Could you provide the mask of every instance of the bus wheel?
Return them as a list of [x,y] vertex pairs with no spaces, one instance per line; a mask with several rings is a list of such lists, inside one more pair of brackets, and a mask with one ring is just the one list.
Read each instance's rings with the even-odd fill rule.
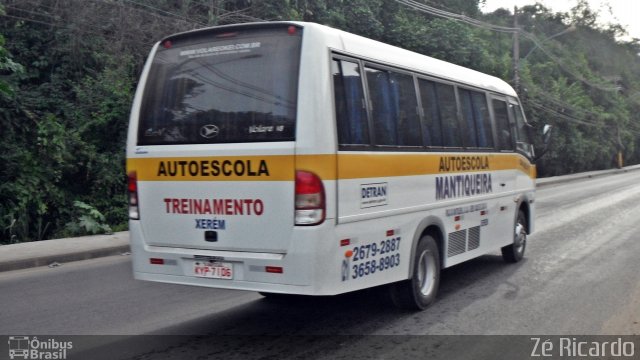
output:
[[302,295],[286,294],[281,293],[259,292],[260,295],[264,297],[265,301],[273,303],[286,303],[291,302],[302,299],[303,297]]
[[422,310],[426,308],[435,300],[439,286],[440,276],[440,259],[438,246],[434,238],[429,235],[424,235],[419,241],[416,249],[413,273],[411,279],[396,283],[390,285],[390,293],[393,303],[400,308],[414,310]]
[[526,217],[523,211],[519,210],[517,219],[514,226],[514,240],[512,244],[506,246],[501,249],[503,258],[506,262],[511,263],[515,263],[520,261],[524,256],[526,246],[527,234],[526,230],[527,226],[527,222]]
[[265,298],[272,300],[279,300],[289,298],[293,296],[289,294],[263,292],[258,292],[259,294]]

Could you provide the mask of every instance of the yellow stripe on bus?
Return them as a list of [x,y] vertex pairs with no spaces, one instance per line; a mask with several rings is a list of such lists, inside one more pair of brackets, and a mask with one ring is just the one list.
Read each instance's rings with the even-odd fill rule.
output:
[[497,155],[493,154],[402,154],[379,153],[381,154],[347,154],[339,155],[338,168],[338,174],[341,179],[372,178],[400,176],[423,175],[507,170],[516,169],[521,171],[533,178],[536,176],[535,165],[532,165],[521,156],[514,154]]
[[456,154],[417,154],[368,153],[356,154],[343,154],[239,156],[235,157],[142,158],[127,158],[127,172],[136,171],[138,180],[143,181],[292,181],[295,176],[294,169],[312,171],[324,180],[370,178],[474,172],[483,172],[505,170],[520,170],[533,179],[536,175],[536,168],[521,156],[516,154],[474,154],[470,153]]
[[290,181],[294,179],[294,156],[288,155],[271,155],[267,156],[208,157],[168,158],[127,158],[127,172],[136,171],[138,180],[145,181]]

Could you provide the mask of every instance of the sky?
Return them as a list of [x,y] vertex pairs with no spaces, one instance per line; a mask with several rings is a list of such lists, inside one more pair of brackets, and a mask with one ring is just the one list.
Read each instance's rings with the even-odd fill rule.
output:
[[[598,17],[599,21],[604,24],[613,23],[620,24],[627,29],[630,37],[640,38],[640,21],[638,20],[640,16],[640,1],[636,0],[588,0],[592,10],[599,12]],[[481,9],[485,12],[491,12],[499,8],[509,8],[512,12],[514,6],[520,7],[540,3],[554,12],[569,12],[571,8],[576,5],[577,0],[486,0],[486,5]],[[611,11],[609,10],[610,5]]]

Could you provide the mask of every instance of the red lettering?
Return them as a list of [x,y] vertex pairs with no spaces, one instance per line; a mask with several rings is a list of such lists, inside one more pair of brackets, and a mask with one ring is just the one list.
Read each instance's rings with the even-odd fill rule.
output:
[[[202,204],[203,200],[201,199],[193,199],[192,202],[193,207],[192,208],[192,212],[195,214],[202,214]],[[206,200],[205,201],[206,203]]]
[[215,199],[214,201],[213,199],[214,205],[213,213],[216,214],[224,214],[224,200],[222,199]]
[[245,208],[247,209],[247,215],[252,215],[252,209],[251,204],[252,206],[253,200],[251,199],[244,199]]
[[234,200],[234,213],[237,215],[243,215],[244,211],[243,210],[243,201],[241,200]]
[[264,202],[260,199],[201,199],[179,198],[163,198],[166,213],[183,214],[206,214],[229,215],[245,215],[249,216],[253,215],[260,216],[264,213]]
[[259,216],[261,216],[264,210],[264,205],[261,199],[256,199],[254,202],[254,213]]
[[212,214],[212,211],[211,206],[209,200],[206,200],[205,198],[204,202],[203,213],[206,214]]

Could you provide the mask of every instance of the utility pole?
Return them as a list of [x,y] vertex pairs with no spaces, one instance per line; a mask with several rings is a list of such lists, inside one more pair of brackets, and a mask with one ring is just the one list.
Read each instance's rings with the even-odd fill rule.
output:
[[616,160],[616,164],[617,168],[621,169],[624,165],[623,155],[624,145],[622,144],[621,135],[620,129],[618,124],[616,124],[616,130],[617,136],[616,143],[617,149]]
[[517,6],[514,6],[514,22],[513,26],[516,30],[514,31],[513,40],[513,55],[514,77],[514,85],[516,93],[520,94],[520,86],[519,63],[519,39],[518,16],[518,10]]

